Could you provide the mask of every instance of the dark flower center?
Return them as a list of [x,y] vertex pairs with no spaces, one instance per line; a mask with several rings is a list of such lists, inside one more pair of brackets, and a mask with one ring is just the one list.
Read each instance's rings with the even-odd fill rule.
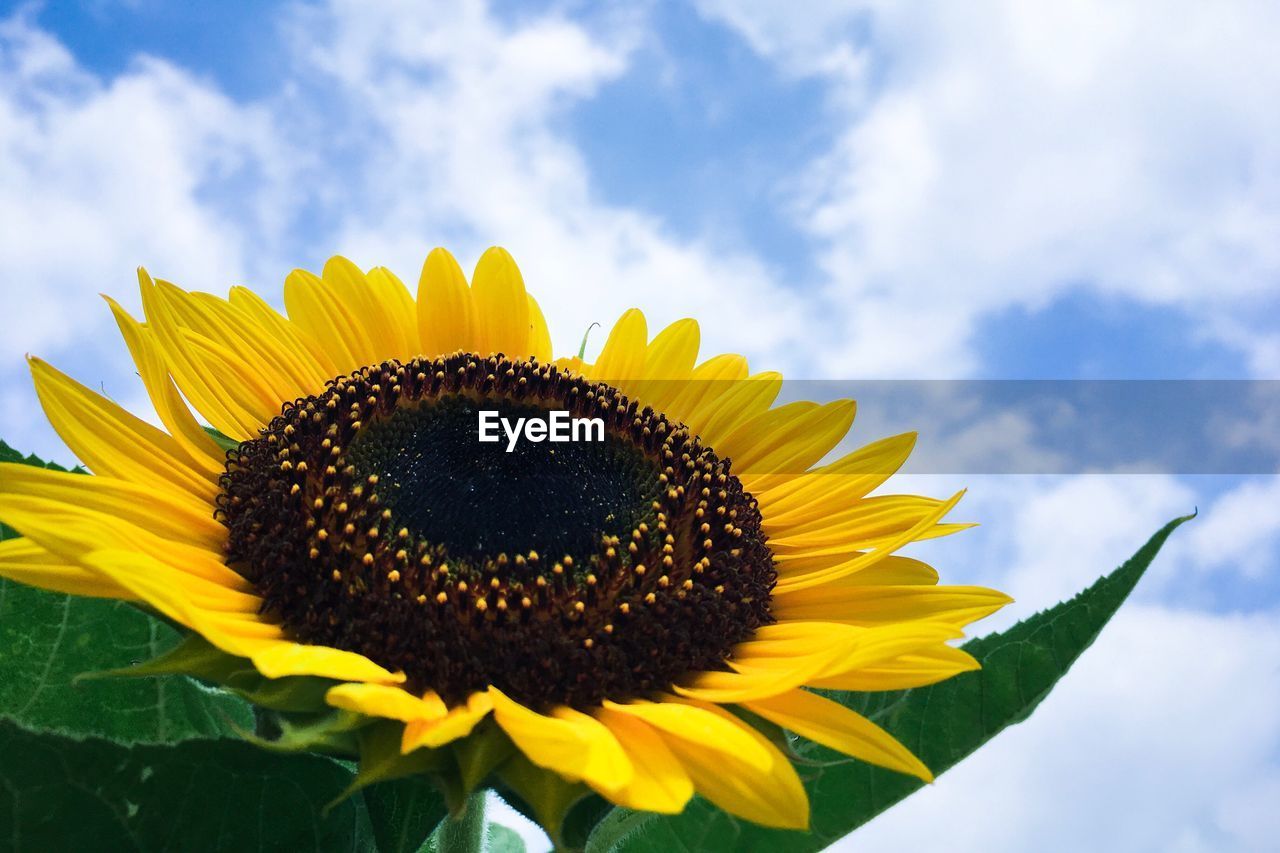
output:
[[[230,453],[217,515],[229,529],[228,560],[263,595],[265,614],[280,621],[299,641],[349,649],[408,676],[409,690],[436,690],[451,704],[492,683],[533,708],[564,704],[580,707],[662,691],[691,671],[721,668],[732,647],[770,620],[769,596],[776,577],[755,501],[719,458],[687,430],[605,386],[547,365],[459,354],[445,358],[383,363],[334,380],[324,392],[288,405],[260,436]],[[525,436],[546,435],[556,414],[603,421],[601,440],[552,440],[510,439],[498,423],[543,422]],[[492,411],[498,441],[479,441],[480,412]]]

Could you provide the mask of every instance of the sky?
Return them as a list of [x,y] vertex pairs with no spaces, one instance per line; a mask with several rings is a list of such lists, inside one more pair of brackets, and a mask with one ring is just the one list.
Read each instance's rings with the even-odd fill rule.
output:
[[[641,306],[654,326],[688,315],[700,319],[706,352],[735,351],[795,379],[1278,380],[1280,368],[1280,6],[1266,2],[891,3],[874,0],[635,2],[264,3],[166,4],[154,0],[0,3],[0,301],[8,321],[0,338],[0,437],[20,449],[71,462],[37,407],[22,355],[36,353],[141,413],[145,400],[99,292],[136,307],[136,267],[196,290],[248,284],[277,302],[285,274],[339,253],[414,281],[427,250],[445,244],[469,267],[491,243],[509,248],[547,314],[558,351],[574,350],[585,328]],[[1270,846],[1280,824],[1280,480],[1274,467],[1243,471],[1046,471],[1029,461],[1021,473],[917,473],[899,480],[900,490],[971,488],[961,509],[980,528],[918,549],[950,580],[996,585],[1018,598],[991,626],[1004,626],[1068,596],[1123,560],[1167,519],[1198,508],[1200,516],[1176,535],[1134,598],[1034,716],[836,848],[883,851],[946,844],[953,851],[1083,850],[1253,851]],[[1027,419],[943,400],[916,425],[926,446],[963,413],[969,436],[1031,461],[1055,450]],[[1276,408],[1203,437],[1276,442]],[[864,414],[854,434],[873,440],[874,413]]]

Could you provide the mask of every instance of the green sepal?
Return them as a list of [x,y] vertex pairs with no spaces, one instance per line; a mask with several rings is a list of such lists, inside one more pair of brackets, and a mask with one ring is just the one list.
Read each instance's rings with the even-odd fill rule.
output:
[[567,848],[563,831],[566,818],[576,803],[591,794],[591,790],[581,783],[569,782],[556,773],[536,766],[522,754],[517,753],[498,770],[498,777],[506,790],[502,792],[506,800],[515,808],[540,825],[547,833],[558,850]]
[[294,713],[317,713],[326,711],[329,707],[325,701],[327,691],[340,682],[309,676],[290,676],[274,679],[266,678],[254,668],[233,673],[222,685],[247,701],[261,707],[276,711]]
[[464,792],[468,794],[474,790],[497,768],[515,754],[515,747],[502,730],[490,720],[487,720],[467,737],[455,741],[453,747],[458,766],[461,772],[461,783]]
[[[367,723],[355,733],[356,750],[359,760],[357,772],[351,783],[329,807],[374,784],[420,774],[429,776],[444,795],[452,811],[455,797],[465,803],[465,796],[458,796],[456,780],[458,775],[457,767],[448,749],[419,749],[405,755],[401,751],[404,725],[390,720],[378,720]],[[450,776],[455,782],[449,785]]]
[[132,666],[78,675],[76,681],[115,677],[154,677],[168,675],[185,675],[227,689],[252,704],[275,711],[294,713],[320,713],[330,710],[324,699],[327,690],[340,682],[309,676],[292,676],[270,679],[258,672],[249,659],[228,654],[215,647],[199,634],[187,634],[179,644],[169,651],[151,660]]
[[212,427],[205,427],[204,430],[222,450],[229,452],[238,448],[240,443]]
[[353,712],[341,710],[317,715],[305,715],[301,722],[293,720],[287,715],[269,715],[258,722],[273,724],[277,730],[276,737],[265,737],[259,734],[238,729],[238,733],[246,740],[268,750],[285,753],[304,752],[317,752],[342,757],[355,757],[359,755],[359,730],[372,722],[370,718]]
[[219,650],[198,634],[187,634],[177,646],[150,660],[126,667],[94,672],[83,673],[75,677],[76,682],[105,678],[128,677],[151,677],[167,675],[185,675],[216,684],[222,684],[233,675],[247,666],[252,669],[252,664],[246,659],[235,657]]

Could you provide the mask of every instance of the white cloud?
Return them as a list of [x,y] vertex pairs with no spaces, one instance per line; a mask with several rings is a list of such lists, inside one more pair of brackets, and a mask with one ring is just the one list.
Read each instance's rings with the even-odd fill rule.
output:
[[1258,581],[1275,572],[1277,551],[1280,547],[1280,515],[1273,509],[1280,506],[1280,475],[1246,480],[1216,499],[1188,530],[1184,541],[1178,543],[1177,553],[1202,571],[1223,571],[1240,574],[1246,580]]
[[[884,374],[959,374],[975,369],[974,336],[979,320],[1008,307],[1040,308],[1069,290],[1085,287],[1145,303],[1176,306],[1195,319],[1199,335],[1238,348],[1259,375],[1279,371],[1275,325],[1265,322],[1280,272],[1280,169],[1280,118],[1270,97],[1280,83],[1280,63],[1272,47],[1280,36],[1280,10],[1271,3],[1114,3],[1028,4],[1005,0],[960,4],[856,2],[816,3],[800,15],[780,4],[703,2],[703,12],[736,28],[756,49],[796,73],[825,75],[846,124],[826,156],[812,166],[798,213],[804,225],[827,244],[822,258],[830,302],[850,317],[838,344],[847,364]],[[862,61],[839,60],[853,51]]]
[[[771,366],[804,364],[804,349],[787,349],[805,330],[800,306],[757,259],[669,232],[660,219],[597,199],[584,159],[560,123],[566,109],[625,71],[637,29],[629,15],[603,16],[589,26],[550,11],[506,26],[481,2],[371,5],[338,1],[293,10],[275,78],[260,101],[245,105],[170,63],[139,56],[121,76],[105,80],[83,68],[65,48],[21,13],[6,20],[0,33],[4,62],[0,69],[0,157],[6,176],[0,195],[0,212],[13,226],[0,239],[0,273],[7,308],[26,321],[0,345],[0,377],[9,387],[24,387],[19,356],[37,350],[91,382],[130,372],[97,291],[127,297],[134,292],[133,269],[140,264],[187,287],[218,291],[245,280],[278,302],[279,284],[291,265],[317,267],[332,253],[346,253],[364,265],[387,264],[412,284],[431,246],[446,244],[468,265],[492,242],[510,247],[547,314],[558,349],[569,351],[592,320],[608,324],[630,306],[644,307],[654,327],[691,314],[703,320],[705,348],[775,356]],[[13,442],[46,453],[56,446],[33,413],[33,396],[23,391],[0,425]]]
[[246,171],[265,177],[263,195],[287,175],[266,114],[234,103],[210,85],[167,63],[139,56],[121,76],[106,82],[86,72],[64,47],[20,13],[0,22],[0,217],[0,274],[7,325],[0,339],[0,373],[8,400],[0,426],[9,441],[47,453],[55,446],[40,422],[22,360],[22,354],[65,355],[64,362],[87,369],[80,377],[91,386],[107,380],[109,392],[119,389],[132,376],[100,291],[110,292],[128,303],[136,290],[135,268],[140,264],[198,287],[223,288],[243,279],[249,268],[250,237],[272,226],[265,201],[243,206],[234,221],[204,196],[214,182],[230,182]]
[[629,16],[588,25],[553,14],[504,26],[479,3],[446,4],[429,12],[409,3],[380,6],[336,2],[300,17],[295,29],[313,73],[332,84],[344,128],[359,127],[360,163],[356,190],[339,205],[336,247],[367,263],[386,262],[414,279],[427,246],[446,238],[465,265],[493,242],[510,248],[548,316],[556,343],[563,348],[573,347],[590,321],[609,323],[630,306],[645,308],[655,326],[685,316],[700,316],[708,346],[771,354],[788,364],[799,361],[781,345],[796,341],[800,308],[753,257],[722,252],[700,239],[674,236],[657,218],[600,201],[593,189],[587,164],[557,122],[567,108],[624,73],[634,42],[643,36]]

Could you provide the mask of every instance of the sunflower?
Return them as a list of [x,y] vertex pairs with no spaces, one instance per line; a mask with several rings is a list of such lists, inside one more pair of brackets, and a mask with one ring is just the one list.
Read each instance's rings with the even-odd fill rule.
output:
[[[962,529],[942,519],[961,497],[870,496],[908,457],[915,434],[887,438],[820,466],[853,424],[854,402],[774,404],[783,380],[775,373],[750,374],[744,357],[727,353],[698,362],[699,326],[681,319],[650,337],[644,314],[630,309],[613,325],[597,361],[554,357],[547,324],[510,255],[496,247],[483,254],[469,283],[451,254],[436,248],[424,263],[416,299],[393,273],[333,257],[318,276],[299,269],[284,282],[285,316],[242,286],[220,299],[139,274],[145,323],[108,300],[162,428],[141,419],[35,357],[29,360],[37,393],[52,426],[94,476],[0,465],[0,518],[23,536],[0,544],[0,575],[54,591],[134,601],[189,631],[189,640],[165,666],[224,684],[278,712],[282,743],[358,756],[368,780],[420,770],[438,777],[453,802],[492,783],[519,798],[550,828],[571,802],[592,792],[619,806],[678,813],[696,792],[727,812],[773,827],[806,828],[809,807],[786,732],[868,762],[929,780],[930,771],[886,731],[821,692],[892,690],[934,683],[978,665],[948,641],[1010,599],[990,589],[940,585],[932,567],[894,553],[909,543]],[[482,411],[535,420],[559,410],[604,424],[599,441],[479,443],[476,424]]]

